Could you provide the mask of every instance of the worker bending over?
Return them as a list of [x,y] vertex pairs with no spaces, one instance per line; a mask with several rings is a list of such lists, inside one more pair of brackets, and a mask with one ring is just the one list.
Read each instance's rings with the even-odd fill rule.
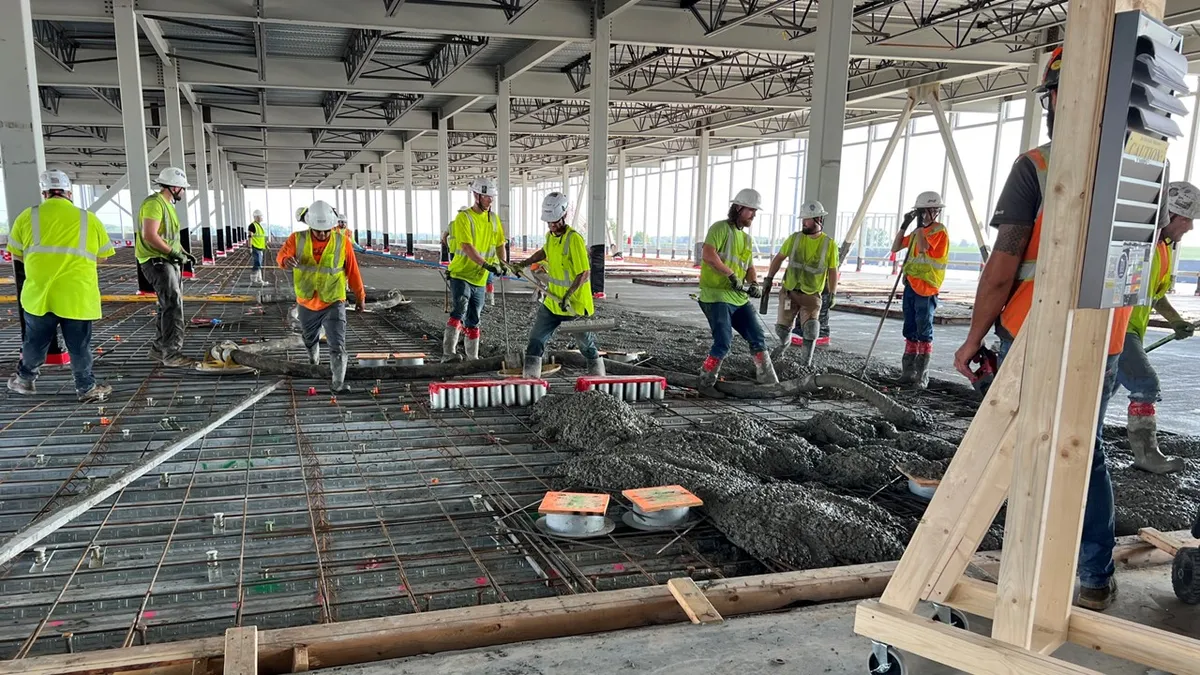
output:
[[771,289],[776,274],[785,260],[788,264],[778,301],[776,331],[786,350],[795,323],[799,326],[805,351],[804,359],[808,359],[817,342],[820,326],[818,318],[822,307],[822,294],[827,288],[830,304],[834,302],[837,280],[838,246],[822,229],[824,217],[829,214],[819,201],[808,201],[801,206],[800,214],[802,227],[801,232],[789,234],[770,263],[766,279],[767,293]]
[[[467,360],[479,359],[480,326],[486,285],[489,274],[503,276],[507,270],[499,259],[502,254],[498,248],[502,241],[496,241],[496,233],[504,232],[497,216],[490,210],[496,191],[494,182],[486,178],[477,178],[469,186],[475,201],[473,206],[459,213],[449,230],[449,242],[453,244],[454,256],[448,267],[452,300],[452,308],[443,339],[443,361],[455,358],[460,331],[466,335],[464,346]],[[494,251],[496,262],[488,262]]]
[[702,249],[699,303],[709,323],[713,342],[700,374],[702,391],[712,389],[717,381],[722,361],[730,351],[734,329],[749,343],[754,359],[756,380],[760,383],[778,383],[778,378],[768,353],[762,328],[747,297],[762,297],[752,259],[753,249],[750,236],[746,231],[761,206],[761,196],[755,189],[742,189],[733,199],[726,219],[715,223],[709,228]]
[[[903,270],[904,288],[902,304],[904,322],[903,335],[906,341],[902,362],[901,384],[914,384],[921,389],[926,388],[929,380],[928,369],[932,352],[934,315],[937,307],[937,297],[945,276],[949,255],[949,237],[946,228],[938,219],[944,206],[940,193],[929,191],[918,194],[915,205],[906,215],[892,245],[892,253],[907,249]],[[907,227],[915,220],[918,225],[911,235],[907,233]]]
[[103,401],[112,393],[110,385],[96,384],[92,369],[91,333],[93,321],[101,319],[101,298],[98,284],[97,259],[111,257],[115,252],[104,226],[95,214],[73,205],[70,179],[62,171],[48,170],[38,177],[44,202],[21,212],[12,224],[7,249],[14,261],[23,264],[25,277],[19,300],[24,315],[25,331],[17,370],[7,381],[7,390],[24,395],[36,394],[35,382],[60,326],[70,357],[78,400],[89,403]]
[[169,367],[190,367],[194,362],[183,355],[184,327],[181,276],[183,265],[196,262],[195,257],[183,249],[179,241],[180,229],[175,204],[184,200],[184,193],[189,187],[184,170],[174,167],[167,167],[161,171],[155,183],[159,190],[145,198],[140,207],[138,220],[141,226],[135,232],[135,255],[143,274],[153,287],[157,297],[156,337],[150,347],[150,357]]
[[254,210],[252,214],[253,219],[247,228],[250,240],[252,257],[252,282],[261,285],[266,285],[263,276],[263,264],[267,249],[267,240],[266,229],[262,222],[263,213],[259,210]]
[[[955,369],[971,379],[970,363],[980,351],[984,337],[994,324],[1001,341],[1000,355],[1001,362],[1021,329],[1031,307],[1043,219],[1044,191],[1052,148],[1048,144],[1021,154],[1014,164],[998,201],[991,223],[997,230],[994,248],[985,265],[978,285],[968,336],[955,355]],[[1112,552],[1115,545],[1115,517],[1112,487],[1101,440],[1103,422],[1108,403],[1116,387],[1117,362],[1123,346],[1131,308],[1116,308],[1114,312],[1108,346],[1086,504],[1083,519],[1077,572],[1081,588],[1076,603],[1085,608],[1099,611],[1111,606],[1116,593]],[[1061,47],[1054,51],[1044,72],[1041,86],[1042,104],[1047,111],[1047,127],[1052,139],[1062,53]]]
[[1185,466],[1182,458],[1163,456],[1158,447],[1155,403],[1161,398],[1160,382],[1156,372],[1148,359],[1143,345],[1152,307],[1170,323],[1177,339],[1191,338],[1196,328],[1180,316],[1166,297],[1172,286],[1172,260],[1179,241],[1193,226],[1193,219],[1200,216],[1200,191],[1192,184],[1180,181],[1171,183],[1168,188],[1167,205],[1169,219],[1160,230],[1152,260],[1149,287],[1151,305],[1133,307],[1117,368],[1117,381],[1129,391],[1127,435],[1137,468],[1154,473],[1167,473],[1181,470]]
[[347,282],[354,293],[356,311],[363,311],[365,303],[365,291],[350,237],[344,233],[334,232],[337,216],[332,206],[323,201],[315,201],[307,210],[305,219],[308,229],[290,235],[277,255],[278,266],[292,271],[302,335],[311,365],[318,365],[320,360],[320,333],[323,328],[329,348],[332,378],[331,390],[334,394],[349,391],[345,383],[347,360],[345,345]]
[[[531,265],[541,263],[549,278],[547,286],[549,293],[542,302],[530,334],[524,357],[523,377],[540,379],[545,346],[561,323],[594,314],[594,306],[590,282],[590,261],[585,239],[580,233],[567,225],[568,197],[561,192],[550,192],[542,202],[541,219],[548,224],[549,231],[544,246],[528,258],[512,267],[516,273]],[[599,355],[595,334],[581,333],[579,340],[580,349],[587,362],[587,372],[591,375],[605,375],[604,363]]]

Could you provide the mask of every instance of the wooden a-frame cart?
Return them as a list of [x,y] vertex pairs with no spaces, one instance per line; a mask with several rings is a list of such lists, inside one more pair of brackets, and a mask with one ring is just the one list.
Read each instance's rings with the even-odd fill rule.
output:
[[[876,641],[973,673],[1077,673],[1094,672],[1050,656],[1060,646],[1069,641],[1173,673],[1200,673],[1200,641],[1071,606],[1077,559],[1112,310],[1075,309],[1092,194],[1115,13],[1139,9],[1161,20],[1166,0],[1070,0],[1053,147],[1046,192],[1033,306],[1020,334],[974,420],[881,599],[858,606],[855,631]],[[971,557],[1007,497],[1005,537],[998,585],[963,577]],[[914,614],[921,599],[994,619],[990,638]]]

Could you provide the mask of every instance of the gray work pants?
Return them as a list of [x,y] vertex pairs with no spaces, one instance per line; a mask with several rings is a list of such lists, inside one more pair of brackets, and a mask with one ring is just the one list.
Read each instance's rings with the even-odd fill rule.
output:
[[345,331],[347,319],[347,309],[345,301],[339,301],[319,311],[314,311],[298,305],[298,318],[300,322],[302,335],[306,348],[310,348],[318,343],[321,328],[324,328],[331,359],[335,360],[345,354]]
[[139,265],[143,274],[153,287],[157,297],[156,335],[152,346],[165,357],[181,355],[184,342],[184,324],[181,279],[181,271],[179,266],[162,258],[155,258]]

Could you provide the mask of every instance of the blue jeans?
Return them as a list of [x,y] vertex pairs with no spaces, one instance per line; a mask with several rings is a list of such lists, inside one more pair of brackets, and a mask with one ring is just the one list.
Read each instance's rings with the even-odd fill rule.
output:
[[252,248],[252,271],[262,270],[265,250]]
[[933,323],[935,311],[938,303],[936,294],[929,296],[923,296],[915,292],[905,279],[902,303],[904,323],[903,328],[903,336],[908,341],[929,343],[933,342]]
[[[535,356],[540,357],[544,354],[545,346],[561,323],[572,321],[572,317],[558,315],[552,312],[543,304],[539,308],[534,324],[530,331],[529,340],[525,352],[526,356]],[[576,338],[583,356],[588,359],[595,359],[599,357],[595,334],[589,332],[580,334]]]
[[92,372],[93,357],[90,346],[91,339],[92,321],[86,320],[62,319],[51,313],[39,316],[24,312],[26,331],[18,367],[18,375],[23,379],[31,382],[36,380],[40,368],[45,362],[50,344],[57,339],[56,330],[60,325],[69,355],[77,393],[85,393],[95,385],[95,379]]
[[728,355],[731,347],[733,329],[749,342],[753,354],[766,350],[765,336],[760,324],[754,315],[754,309],[750,302],[737,306],[720,302],[699,302],[701,307],[709,323],[713,341],[709,354],[712,358],[723,359]]
[[1119,359],[1117,370],[1117,382],[1129,391],[1129,401],[1141,403],[1154,403],[1161,399],[1159,379],[1145,352],[1142,340],[1135,333],[1126,332],[1124,346]]
[[[1103,425],[1108,404],[1116,388],[1118,355],[1109,355],[1106,360],[1087,498],[1083,518],[1077,575],[1081,586],[1095,589],[1106,588],[1115,570],[1112,554],[1115,544],[1115,512],[1112,485],[1101,440]],[[998,359],[1001,364],[1012,343],[1002,339]]]
[[450,282],[450,287],[452,299],[452,305],[451,318],[460,322],[467,328],[475,328],[479,326],[485,299],[485,286],[475,286],[463,280],[451,277]]

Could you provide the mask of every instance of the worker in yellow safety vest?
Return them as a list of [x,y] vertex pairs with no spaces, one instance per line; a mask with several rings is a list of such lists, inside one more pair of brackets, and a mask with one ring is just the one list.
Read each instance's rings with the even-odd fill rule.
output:
[[[921,389],[928,387],[928,369],[932,352],[934,315],[937,307],[939,290],[944,280],[950,252],[949,232],[938,219],[944,206],[940,193],[928,190],[918,195],[915,205],[905,216],[893,242],[892,253],[908,249],[902,272],[905,286],[902,299],[903,323],[903,335],[906,341],[902,362],[901,384],[912,384]],[[906,233],[908,226],[916,220],[917,227],[911,235]]]
[[750,235],[746,232],[761,206],[761,195],[755,190],[747,188],[739,191],[732,201],[726,218],[710,226],[702,246],[699,304],[708,321],[713,341],[700,372],[700,392],[709,394],[716,384],[722,362],[731,348],[734,329],[749,343],[755,366],[756,381],[766,384],[778,382],[761,325],[748,301],[749,297],[758,298],[762,296],[753,262],[753,247]]
[[111,257],[115,252],[104,226],[96,215],[73,204],[70,179],[61,170],[48,170],[38,177],[44,202],[21,212],[12,224],[7,249],[15,262],[23,265],[25,278],[18,300],[24,313],[25,331],[17,370],[7,381],[8,390],[18,394],[31,395],[36,393],[35,380],[60,327],[70,356],[78,401],[90,403],[104,401],[111,393],[111,386],[96,383],[92,368],[91,334],[93,321],[101,319],[101,300],[98,282],[97,259]]
[[[567,224],[568,196],[560,192],[551,192],[542,200],[541,219],[548,224],[549,231],[544,246],[527,259],[513,266],[514,271],[519,272],[531,265],[541,263],[548,276],[547,295],[543,300],[530,333],[523,364],[523,377],[540,379],[545,346],[561,323],[594,314],[594,304],[590,281],[590,262],[588,250],[584,237]],[[595,333],[580,333],[579,348],[586,360],[588,375],[605,375],[605,367],[598,351]]]
[[1188,338],[1194,334],[1196,326],[1180,316],[1166,297],[1173,284],[1173,261],[1180,238],[1193,228],[1193,220],[1200,217],[1200,191],[1192,184],[1180,181],[1171,183],[1168,188],[1167,204],[1168,220],[1160,229],[1152,259],[1149,286],[1150,305],[1133,307],[1117,366],[1117,383],[1129,390],[1127,436],[1134,459],[1133,467],[1154,473],[1176,472],[1184,468],[1184,459],[1177,457],[1166,457],[1160,451],[1157,440],[1156,402],[1162,397],[1158,375],[1148,359],[1143,343],[1149,323],[1152,308],[1165,318],[1172,327],[1176,339]]
[[184,193],[189,186],[184,170],[176,167],[167,167],[161,171],[155,183],[159,190],[144,199],[141,205],[138,218],[139,226],[135,231],[135,252],[141,271],[153,287],[157,297],[157,309],[156,336],[149,349],[150,357],[169,367],[191,367],[193,360],[183,355],[184,327],[181,275],[183,266],[196,261],[195,257],[183,249],[180,242],[180,228],[175,205],[184,199]]
[[252,257],[252,278],[251,282],[260,285],[266,285],[263,276],[263,264],[267,249],[267,237],[266,228],[262,223],[263,216],[262,211],[255,209],[252,214],[253,219],[248,228]]
[[823,230],[823,221],[828,212],[820,201],[807,201],[800,208],[801,230],[788,236],[771,262],[766,277],[766,293],[770,293],[774,278],[785,260],[788,264],[778,301],[776,332],[783,344],[782,352],[793,342],[791,335],[797,325],[803,337],[797,341],[805,348],[802,360],[810,361],[819,337],[820,324],[819,319],[823,303],[822,296],[827,289],[831,306],[834,301],[837,282],[838,246]]
[[498,216],[490,210],[496,193],[495,183],[489,178],[478,178],[471,183],[470,190],[474,197],[474,205],[458,214],[449,231],[449,240],[453,242],[454,255],[448,267],[452,304],[452,309],[443,337],[443,360],[447,361],[455,358],[459,333],[465,334],[464,349],[467,361],[478,359],[481,334],[479,325],[485,298],[485,288],[489,275],[504,276],[508,271],[504,262],[499,259],[502,254],[500,250],[495,251],[496,261],[488,261],[494,250],[503,243],[496,240],[496,232],[503,232]]
[[347,283],[355,296],[355,310],[362,311],[365,306],[365,292],[353,247],[347,234],[335,231],[337,217],[332,205],[318,200],[306,209],[305,221],[309,229],[291,234],[277,254],[277,262],[281,268],[292,270],[302,336],[311,364],[318,365],[320,357],[320,335],[323,328],[330,351],[331,375],[331,390],[334,394],[349,391],[345,383],[347,357],[345,347]]

